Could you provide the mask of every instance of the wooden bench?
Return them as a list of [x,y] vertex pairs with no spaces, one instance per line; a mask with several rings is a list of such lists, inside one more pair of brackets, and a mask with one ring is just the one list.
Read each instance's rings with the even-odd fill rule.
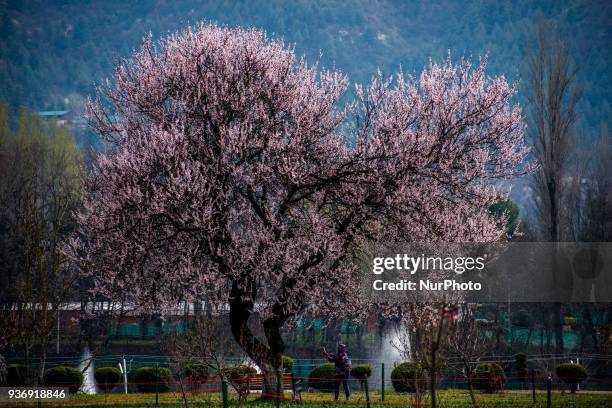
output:
[[[262,391],[264,387],[264,374],[256,374],[254,375],[245,375],[238,378],[230,379],[232,384],[238,393],[241,399],[246,397],[250,391]],[[301,384],[301,380],[296,381],[292,373],[284,373],[281,378],[281,383],[282,391],[291,391],[293,400],[297,397],[301,400],[301,393],[302,389]],[[276,377],[273,380],[276,388]]]

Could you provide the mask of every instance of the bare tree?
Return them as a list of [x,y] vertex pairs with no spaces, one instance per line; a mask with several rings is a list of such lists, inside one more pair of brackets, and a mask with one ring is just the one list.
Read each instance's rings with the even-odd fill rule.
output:
[[[223,380],[224,370],[229,364],[231,359],[234,364],[236,357],[243,354],[234,339],[227,323],[227,315],[216,311],[212,314],[210,310],[194,316],[188,329],[185,333],[168,335],[164,340],[162,347],[170,358],[172,368],[177,373],[185,401],[186,401],[182,378],[190,377],[189,372],[195,370],[193,366],[198,366],[197,371],[202,367],[207,371],[209,378],[211,374]],[[192,390],[202,386],[201,379],[188,378],[189,385]]]
[[201,364],[207,367],[210,373],[221,375],[224,368],[228,365],[230,360],[242,354],[240,347],[234,340],[226,321],[227,315],[214,316],[206,314],[195,316],[190,327],[184,334],[171,336],[165,339],[164,348],[178,365],[184,369],[189,364]]
[[[571,210],[572,206],[567,204],[568,194],[568,180],[573,180],[568,170],[571,163],[575,137],[576,105],[582,94],[576,80],[576,68],[572,60],[567,42],[562,41],[556,30],[543,20],[535,29],[536,35],[535,43],[529,51],[528,57],[527,95],[529,102],[528,133],[534,145],[534,156],[540,167],[534,174],[532,186],[535,193],[535,206],[537,221],[541,228],[542,239],[555,243],[565,239],[564,229],[567,225],[567,215],[563,209]],[[563,343],[560,304],[554,304],[553,311],[557,352],[563,352],[564,347]]]
[[[456,326],[455,321],[458,315],[458,307],[456,302],[439,301],[434,303],[427,303],[411,302],[406,304],[402,317],[403,329],[395,346],[404,357],[416,362],[429,376],[429,389],[432,408],[437,407],[437,398],[436,393],[438,372],[445,367],[450,351],[450,339],[454,337]],[[415,405],[420,405],[422,396],[420,392],[419,381],[415,381]]]
[[20,351],[25,363],[29,364],[32,351],[38,355],[38,368],[36,375],[39,379],[44,371],[47,349],[58,318],[61,306],[70,299],[74,286],[80,275],[65,267],[64,256],[59,250],[61,240],[70,229],[73,220],[71,215],[79,201],[81,180],[80,155],[70,131],[51,123],[46,123],[22,110],[17,133],[3,137],[1,154],[2,160],[0,183],[1,200],[0,221],[3,233],[2,257],[10,261],[2,265],[4,278],[9,280],[0,289],[3,325],[11,345]]
[[[579,237],[581,241],[591,242],[594,250],[597,246],[596,242],[612,242],[612,144],[608,130],[604,127],[590,154],[584,162],[588,164],[581,186],[580,218],[579,227]],[[593,312],[598,310],[609,315],[608,319],[612,319],[612,304],[600,305],[585,303],[582,307],[582,329],[581,344],[583,348],[587,348],[599,353],[605,352],[607,342],[610,337],[610,323],[600,333],[595,329]],[[591,268],[585,272],[590,275],[595,276],[602,271],[597,270],[596,263],[592,261]]]
[[461,305],[459,317],[454,324],[453,330],[449,331],[448,340],[450,353],[457,357],[461,366],[461,370],[467,382],[470,396],[472,404],[476,404],[473,385],[473,374],[477,364],[480,359],[488,350],[486,337],[482,335],[481,331],[476,318],[477,308],[477,304],[471,304],[465,303]]
[[580,232],[580,240],[588,242],[608,242],[612,241],[612,143],[607,128],[602,128],[601,134],[594,147],[592,156],[586,160],[589,164],[586,172],[586,176],[583,181],[584,185],[583,211]]

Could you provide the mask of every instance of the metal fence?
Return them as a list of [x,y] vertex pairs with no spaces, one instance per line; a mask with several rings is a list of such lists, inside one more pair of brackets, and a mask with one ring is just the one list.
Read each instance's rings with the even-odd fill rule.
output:
[[[58,366],[69,366],[81,368],[85,375],[85,381],[81,388],[82,394],[97,393],[105,394],[102,400],[109,404],[140,400],[148,404],[185,403],[189,400],[203,405],[228,407],[242,398],[240,385],[219,373],[211,372],[207,381],[193,381],[182,371],[181,364],[164,356],[154,355],[100,355],[91,361],[81,355],[58,355],[47,358],[46,369]],[[528,357],[532,366],[526,375],[518,376],[511,372],[507,373],[503,389],[532,395],[533,400],[543,404],[551,403],[553,391],[567,390],[567,386],[554,375],[554,366],[562,362],[580,360],[585,366],[608,357],[596,355],[568,356],[544,355]],[[286,386],[280,374],[268,382],[276,385],[276,392],[269,393],[249,387],[247,394],[259,397],[270,397],[277,406],[289,400],[299,399],[304,402],[310,401],[308,395],[318,390],[311,388],[310,380],[337,382],[335,375],[328,378],[311,378],[311,371],[326,360],[321,359],[295,359],[291,371],[292,379],[299,386],[292,388]],[[350,389],[360,397],[352,402],[365,405],[380,404],[395,405],[388,397],[395,394],[392,376],[394,365],[370,359],[352,359],[353,365],[366,364],[371,367],[372,375],[364,380],[349,378]],[[462,372],[457,369],[445,369],[436,375],[437,390],[462,390],[467,393],[469,383]],[[94,369],[108,366],[120,369],[123,376],[122,380],[109,389],[102,391],[92,384]],[[581,391],[612,391],[612,376],[605,372],[590,376],[580,384]],[[174,373],[171,381],[139,381],[134,374],[142,367],[168,368]],[[494,362],[503,365],[512,364],[512,356],[489,356],[480,362]],[[431,379],[425,374],[422,378],[411,378],[407,380],[428,384]],[[243,359],[229,359],[227,365],[241,363]],[[75,399],[75,403],[87,403],[87,397]],[[321,403],[321,394],[317,393],[313,403]],[[542,367],[553,367],[552,372]],[[36,359],[30,366],[35,367]],[[330,393],[329,401],[333,400]]]

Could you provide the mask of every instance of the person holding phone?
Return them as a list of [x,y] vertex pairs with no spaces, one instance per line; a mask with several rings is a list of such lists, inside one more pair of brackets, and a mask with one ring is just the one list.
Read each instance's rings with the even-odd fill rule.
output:
[[342,384],[344,389],[346,400],[349,400],[350,394],[348,383],[351,367],[351,362],[348,356],[346,344],[339,344],[337,350],[337,354],[328,353],[324,347],[323,352],[328,361],[333,362],[335,366],[335,375],[334,392],[335,400],[337,401],[339,397],[339,393],[340,385]]

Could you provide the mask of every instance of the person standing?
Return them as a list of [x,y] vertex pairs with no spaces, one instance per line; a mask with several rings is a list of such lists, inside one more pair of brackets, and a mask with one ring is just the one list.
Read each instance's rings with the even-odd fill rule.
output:
[[328,361],[333,362],[335,366],[335,375],[334,392],[335,400],[337,401],[339,397],[339,393],[340,385],[342,384],[344,389],[346,400],[349,400],[350,394],[348,383],[351,367],[351,362],[348,356],[346,344],[339,344],[337,350],[336,354],[329,353],[323,348],[323,352]]

